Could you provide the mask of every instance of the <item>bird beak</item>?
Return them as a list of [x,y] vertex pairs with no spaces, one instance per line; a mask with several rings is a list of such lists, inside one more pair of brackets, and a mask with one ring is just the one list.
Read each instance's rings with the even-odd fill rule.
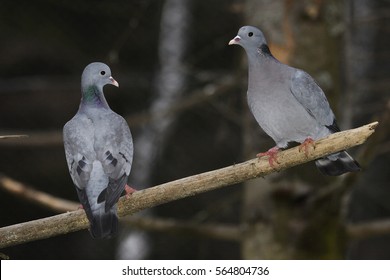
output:
[[229,41],[228,45],[238,44],[241,39],[241,37],[237,35],[236,37]]
[[111,84],[117,87],[119,87],[119,83],[111,76],[110,75],[109,79],[111,82]]

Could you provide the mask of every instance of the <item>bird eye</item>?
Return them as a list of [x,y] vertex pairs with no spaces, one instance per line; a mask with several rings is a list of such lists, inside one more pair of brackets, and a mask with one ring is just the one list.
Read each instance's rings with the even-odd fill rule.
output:
[[250,37],[254,36],[253,35],[253,32],[249,32],[248,35]]
[[106,73],[105,71],[101,71],[100,73],[103,77]]

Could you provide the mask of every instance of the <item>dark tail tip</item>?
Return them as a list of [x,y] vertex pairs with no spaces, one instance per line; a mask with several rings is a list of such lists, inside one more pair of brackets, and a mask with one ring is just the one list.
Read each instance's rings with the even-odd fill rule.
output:
[[112,208],[110,211],[105,213],[101,213],[94,215],[90,225],[90,232],[93,238],[98,239],[106,239],[115,236],[118,230],[118,218],[114,210]]
[[315,161],[317,167],[322,174],[330,176],[338,176],[345,173],[350,172],[356,172],[361,170],[359,163],[350,156],[345,150],[337,154],[333,154],[328,157],[319,159]]

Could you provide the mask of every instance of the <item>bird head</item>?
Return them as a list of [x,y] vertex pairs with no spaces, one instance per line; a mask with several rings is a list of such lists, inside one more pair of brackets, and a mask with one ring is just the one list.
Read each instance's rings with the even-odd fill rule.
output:
[[263,34],[258,28],[251,26],[245,26],[240,28],[236,37],[229,41],[229,45],[234,45],[234,44],[242,46],[245,49],[252,49],[252,48],[256,49],[263,45],[267,45],[267,43]]
[[117,81],[111,76],[111,71],[109,67],[105,64],[100,62],[95,62],[88,65],[87,65],[82,74],[82,88],[86,88],[91,86],[95,86],[101,89],[106,85],[109,84],[119,87],[119,85]]

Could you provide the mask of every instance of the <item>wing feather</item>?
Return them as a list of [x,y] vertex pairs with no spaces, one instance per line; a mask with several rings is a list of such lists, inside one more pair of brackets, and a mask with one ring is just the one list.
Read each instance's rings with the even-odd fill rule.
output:
[[[81,202],[85,208],[90,208],[87,195],[82,195],[90,179],[93,163],[96,159],[101,162],[105,174],[108,178],[108,185],[97,198],[97,203],[106,202],[105,208],[107,212],[118,200],[124,190],[131,168],[133,156],[133,143],[131,134],[128,126],[125,120],[117,114],[112,111],[101,119],[98,126],[92,120],[81,114],[78,114],[64,126],[63,133],[65,152],[69,170],[72,179],[77,189],[79,196]],[[85,210],[90,212],[90,209]]]
[[324,93],[313,78],[308,74],[301,70],[296,70],[293,75],[291,81],[290,85],[290,89],[292,94],[297,100],[306,110],[307,112],[321,124],[325,126],[335,126],[335,117],[331,109],[328,101]]

